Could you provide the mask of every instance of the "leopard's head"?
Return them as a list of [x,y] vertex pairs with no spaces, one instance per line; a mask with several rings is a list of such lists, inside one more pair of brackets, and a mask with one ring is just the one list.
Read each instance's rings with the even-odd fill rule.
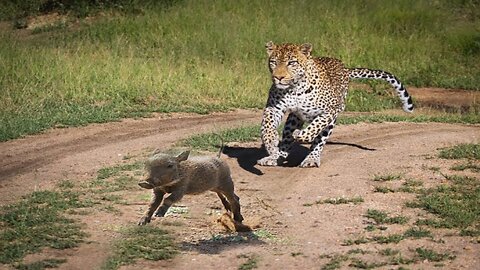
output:
[[288,43],[275,45],[271,40],[270,42],[266,43],[266,48],[269,58],[269,68],[272,75],[272,81],[276,88],[285,89],[292,87],[301,79],[305,76],[305,62],[311,58],[312,44],[307,43],[300,45]]

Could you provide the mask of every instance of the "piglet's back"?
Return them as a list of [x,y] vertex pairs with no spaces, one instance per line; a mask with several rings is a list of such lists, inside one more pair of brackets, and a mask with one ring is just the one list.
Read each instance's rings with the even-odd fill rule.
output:
[[181,163],[182,164],[181,169],[183,171],[182,175],[188,183],[187,189],[187,193],[191,194],[200,193],[214,188],[221,185],[222,181],[230,180],[230,171],[228,165],[223,161],[217,158],[213,157],[190,157],[189,159]]

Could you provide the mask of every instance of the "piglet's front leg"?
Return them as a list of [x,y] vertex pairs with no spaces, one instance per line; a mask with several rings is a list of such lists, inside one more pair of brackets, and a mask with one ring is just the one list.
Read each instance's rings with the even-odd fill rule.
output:
[[173,192],[169,195],[169,196],[165,198],[162,204],[159,208],[157,212],[156,211],[155,216],[159,217],[163,217],[166,213],[173,203],[180,201],[184,195],[184,194],[183,190],[178,190]]
[[150,222],[153,214],[157,209],[162,201],[165,194],[166,193],[159,189],[153,189],[153,193],[151,201],[148,209],[138,223],[138,225],[144,225]]

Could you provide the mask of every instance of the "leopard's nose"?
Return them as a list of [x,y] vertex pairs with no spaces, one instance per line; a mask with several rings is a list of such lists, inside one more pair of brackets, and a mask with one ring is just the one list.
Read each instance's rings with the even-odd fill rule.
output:
[[285,77],[286,76],[275,76],[273,77],[279,81],[282,81]]

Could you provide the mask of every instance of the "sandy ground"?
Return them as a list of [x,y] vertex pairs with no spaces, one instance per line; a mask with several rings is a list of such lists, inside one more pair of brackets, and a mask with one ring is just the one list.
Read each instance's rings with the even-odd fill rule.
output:
[[[438,167],[445,173],[456,162],[435,158],[439,148],[464,143],[480,143],[480,125],[430,123],[398,123],[343,125],[336,127],[330,141],[325,148],[320,168],[306,169],[295,167],[306,154],[306,146],[297,146],[285,167],[258,167],[254,162],[265,155],[259,141],[245,144],[229,143],[221,157],[230,164],[246,223],[255,229],[252,233],[229,233],[216,221],[222,214],[218,198],[212,193],[185,197],[179,205],[187,207],[189,213],[167,216],[161,220],[157,219],[147,226],[162,226],[173,234],[181,253],[171,260],[157,262],[141,261],[121,269],[156,269],[160,268],[179,269],[237,269],[251,258],[259,269],[319,269],[331,260],[332,256],[344,254],[355,249],[364,250],[364,254],[355,256],[370,263],[388,260],[377,253],[386,248],[398,249],[408,258],[418,246],[454,254],[457,258],[443,262],[442,266],[425,260],[405,267],[416,269],[479,269],[480,244],[472,239],[459,237],[454,230],[435,230],[433,239],[406,239],[397,244],[369,243],[351,246],[344,245],[345,240],[402,232],[411,227],[418,218],[429,216],[421,210],[404,207],[405,203],[414,199],[416,195],[409,193],[375,193],[373,175],[402,174],[404,179],[419,179],[427,186],[433,186],[446,181],[442,175],[427,168]],[[125,157],[142,157],[154,148],[167,149],[180,139],[199,133],[260,122],[261,111],[238,111],[199,116],[186,114],[158,115],[152,118],[91,125],[77,128],[54,129],[41,134],[7,142],[0,143],[0,205],[8,204],[35,190],[51,189],[61,180],[87,181],[94,178],[99,168],[127,162]],[[88,241],[77,248],[60,251],[47,249],[41,254],[27,256],[26,261],[32,261],[44,257],[59,257],[68,259],[59,269],[99,269],[109,254],[111,241],[119,237],[118,228],[136,223],[146,208],[148,202],[132,199],[130,204],[119,206],[122,214],[106,213],[99,211],[80,217],[90,235]],[[365,216],[367,209],[383,210],[393,215],[409,216],[409,222],[404,225],[388,225],[385,231],[368,232],[364,229],[370,222]],[[315,204],[319,199],[363,197],[364,202],[359,204]],[[124,194],[126,198],[137,198],[146,192],[140,189]],[[348,268],[352,260],[347,260],[340,268]],[[387,265],[380,269],[397,269],[398,266]]]

